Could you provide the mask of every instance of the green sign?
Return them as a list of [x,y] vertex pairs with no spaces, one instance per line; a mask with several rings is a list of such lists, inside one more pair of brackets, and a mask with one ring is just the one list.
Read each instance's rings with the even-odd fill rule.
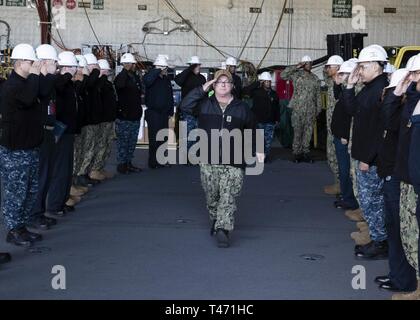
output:
[[102,10],[104,9],[104,0],[93,0],[93,9]]
[[333,18],[352,18],[352,0],[333,0],[332,15]]
[[22,7],[26,7],[26,0],[6,0],[6,6],[13,6]]

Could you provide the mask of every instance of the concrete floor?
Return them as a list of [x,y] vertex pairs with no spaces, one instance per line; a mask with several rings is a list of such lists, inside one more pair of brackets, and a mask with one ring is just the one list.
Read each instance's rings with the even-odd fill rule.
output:
[[[209,224],[197,167],[176,166],[155,171],[147,170],[137,175],[121,176],[95,187],[73,213],[61,219],[55,228],[43,233],[45,240],[35,246],[33,254],[26,249],[10,246],[1,240],[0,251],[10,251],[13,256],[13,263],[0,266],[0,299],[222,299],[270,300],[285,299],[389,299],[392,294],[379,291],[373,282],[374,276],[387,274],[387,261],[357,261],[353,255],[353,242],[348,236],[355,228],[355,224],[348,221],[342,212],[332,207],[334,199],[323,194],[322,187],[332,181],[326,162],[296,165],[290,162],[279,160],[267,166],[263,176],[247,177],[241,198],[232,248],[218,249],[209,234]],[[51,281],[54,276],[51,272],[54,265],[63,265],[66,270],[66,290],[52,290]],[[352,269],[356,264],[366,267],[366,290],[354,290],[351,285],[353,276]],[[315,254],[325,256],[321,261],[308,261],[300,257],[304,254]],[[144,165],[147,151],[137,150],[137,162]],[[4,226],[0,232],[0,238],[5,239]]]

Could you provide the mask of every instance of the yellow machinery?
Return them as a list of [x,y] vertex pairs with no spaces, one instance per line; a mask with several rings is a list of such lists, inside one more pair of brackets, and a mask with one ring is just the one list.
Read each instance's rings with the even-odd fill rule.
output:
[[385,47],[388,53],[389,59],[391,64],[393,64],[397,69],[405,67],[409,59],[414,56],[420,53],[420,46],[402,46],[398,47]]

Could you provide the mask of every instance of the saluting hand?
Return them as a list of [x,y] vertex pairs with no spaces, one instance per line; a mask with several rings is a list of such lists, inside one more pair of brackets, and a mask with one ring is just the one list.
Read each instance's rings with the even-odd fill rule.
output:
[[211,87],[217,80],[218,79],[214,79],[212,80],[207,82],[203,85],[203,89],[205,92],[209,92],[209,91]]
[[397,86],[395,90],[394,89],[394,94],[397,96],[401,96],[404,94],[405,94],[408,89],[408,88],[412,82],[410,74],[406,74],[408,75],[400,81]]
[[30,74],[40,75],[42,66],[42,62],[40,61],[34,61],[29,71]]
[[352,87],[359,82],[360,78],[360,67],[356,67],[350,75],[348,79],[348,86],[350,86]]

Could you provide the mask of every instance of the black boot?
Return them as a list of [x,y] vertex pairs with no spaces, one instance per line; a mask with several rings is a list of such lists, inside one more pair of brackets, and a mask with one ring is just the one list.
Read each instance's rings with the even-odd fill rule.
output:
[[11,255],[8,253],[0,253],[0,264],[4,264],[10,262],[11,260]]
[[19,229],[13,229],[8,232],[6,239],[7,242],[19,246],[23,246],[27,247],[32,245],[32,242],[28,236],[26,232],[26,229],[22,228],[17,228]]
[[387,241],[378,242],[374,241],[372,241],[372,242],[365,246],[360,247],[356,248],[355,254],[357,258],[369,260],[374,260],[387,259],[388,257],[388,245]]
[[119,164],[117,167],[117,172],[121,174],[129,174],[130,171],[129,170],[127,164]]
[[227,248],[230,246],[229,231],[222,229],[217,229],[216,233],[217,245],[220,248]]
[[25,227],[23,232],[27,235],[26,236],[32,241],[30,242],[35,242],[42,241],[43,239],[42,235],[37,233],[35,233],[28,231]]
[[298,164],[298,163],[302,162],[303,158],[302,154],[296,154],[298,155],[294,155],[294,159],[293,162]]
[[140,169],[142,168],[136,167],[130,162],[127,164],[126,165],[127,169],[129,172],[138,173],[142,172],[144,170]]
[[308,163],[309,163],[313,164],[314,162],[314,161],[311,157],[309,153],[305,154],[303,156],[303,162]]
[[46,220],[41,217],[43,217],[45,216],[40,216],[40,217],[36,217],[33,221],[27,224],[27,227],[33,229],[45,231],[50,229],[50,226]]

